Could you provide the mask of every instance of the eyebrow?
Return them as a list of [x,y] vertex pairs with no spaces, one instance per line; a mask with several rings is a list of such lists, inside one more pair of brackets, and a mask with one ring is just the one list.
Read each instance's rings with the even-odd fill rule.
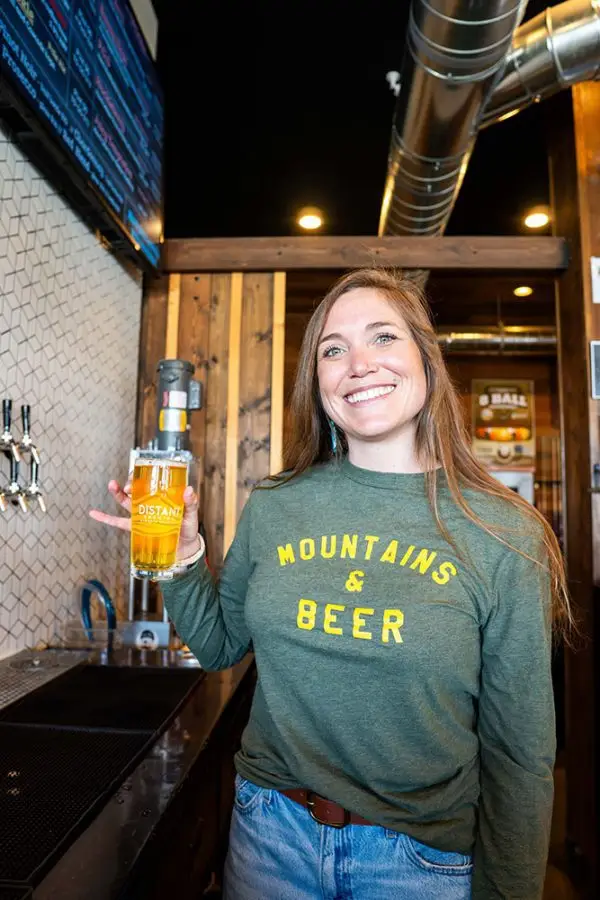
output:
[[[406,333],[406,329],[402,328],[398,323],[381,321],[368,324],[365,330],[375,330],[382,327],[392,327],[396,328],[400,331]],[[337,333],[331,333],[321,338],[318,344],[334,339],[343,339],[343,335]]]

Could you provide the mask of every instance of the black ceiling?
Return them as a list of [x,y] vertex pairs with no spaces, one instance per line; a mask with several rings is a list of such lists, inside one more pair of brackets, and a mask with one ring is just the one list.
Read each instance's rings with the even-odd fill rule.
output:
[[[154,0],[160,22],[158,63],[166,94],[165,206],[166,237],[287,235],[295,232],[293,217],[299,206],[313,204],[323,207],[328,217],[327,234],[375,234],[377,229],[394,101],[384,75],[400,66],[408,4],[399,0],[361,0],[354,5],[344,0],[263,0],[257,3],[230,0],[208,3]],[[547,166],[544,131],[550,100],[480,134],[447,234],[513,234],[522,232],[520,217],[526,207],[548,201]],[[551,4],[531,0],[528,17]]]

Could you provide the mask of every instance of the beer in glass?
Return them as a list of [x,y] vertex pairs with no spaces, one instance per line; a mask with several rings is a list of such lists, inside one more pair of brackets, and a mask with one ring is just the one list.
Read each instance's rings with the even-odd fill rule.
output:
[[184,509],[183,494],[188,481],[188,464],[184,460],[171,457],[165,452],[151,451],[134,457],[131,493],[131,572],[135,577],[156,580],[165,580],[172,577]]

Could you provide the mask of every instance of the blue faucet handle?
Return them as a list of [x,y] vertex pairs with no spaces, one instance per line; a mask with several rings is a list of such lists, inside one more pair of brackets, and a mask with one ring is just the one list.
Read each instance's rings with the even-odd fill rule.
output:
[[[109,632],[113,632],[116,628],[117,622],[116,611],[110,595],[104,585],[96,579],[90,579],[83,586],[81,592],[81,618],[88,637],[91,641],[93,636],[92,631],[91,609],[90,608],[92,595],[96,594],[103,603],[106,613],[107,627]],[[109,634],[109,642],[112,643],[112,635]]]

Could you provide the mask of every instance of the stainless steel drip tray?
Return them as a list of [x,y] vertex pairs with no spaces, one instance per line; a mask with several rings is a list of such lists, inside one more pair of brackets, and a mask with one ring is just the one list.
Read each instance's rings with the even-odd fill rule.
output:
[[70,671],[64,672],[60,679],[54,679],[0,711],[0,722],[40,726],[127,731],[155,732],[171,718],[203,675],[201,669],[136,667],[84,664]]
[[67,654],[67,661],[57,656],[47,661],[45,683],[40,683],[40,665],[12,658],[17,665],[2,668],[27,679],[28,692],[0,710],[0,886],[36,885],[120,786],[136,765],[144,758],[205,673],[197,667],[184,669],[176,658],[136,657],[137,665],[107,665],[90,655]]
[[31,889],[23,886],[12,886],[0,884],[0,900],[31,900],[33,895]]
[[27,650],[0,661],[0,711],[14,702],[80,664],[89,654],[85,652],[58,650],[46,650],[39,652]]
[[76,837],[121,783],[152,741],[152,734],[140,732],[111,732],[59,729],[0,723],[0,882],[35,885]]

